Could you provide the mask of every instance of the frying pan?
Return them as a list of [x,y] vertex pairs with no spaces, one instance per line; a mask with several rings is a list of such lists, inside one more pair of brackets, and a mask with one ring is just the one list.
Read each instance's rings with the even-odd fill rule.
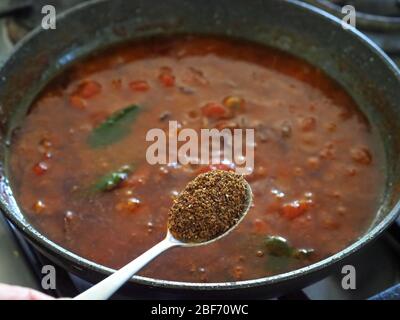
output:
[[320,68],[343,86],[358,104],[369,120],[372,128],[384,143],[386,162],[384,171],[386,183],[381,199],[380,208],[370,229],[351,245],[340,252],[321,261],[297,270],[274,276],[245,281],[218,283],[185,283],[134,276],[124,289],[130,292],[140,292],[142,297],[178,297],[264,297],[278,294],[304,286],[341,266],[357,252],[378,237],[397,217],[400,206],[399,202],[400,172],[398,157],[400,150],[400,110],[398,106],[400,99],[400,75],[398,69],[384,53],[363,35],[354,29],[343,30],[340,20],[307,4],[293,0],[254,0],[250,2],[243,0],[209,0],[197,1],[175,0],[115,0],[111,1],[95,0],[78,6],[58,16],[56,30],[36,29],[20,43],[0,71],[0,166],[0,201],[2,210],[6,216],[35,247],[57,264],[91,282],[100,280],[114,270],[78,256],[48,239],[26,220],[15,199],[8,180],[7,157],[12,131],[21,124],[32,101],[47,83],[75,61],[95,51],[114,44],[155,35],[188,34],[200,34],[221,35],[244,39],[281,49],[303,59]]

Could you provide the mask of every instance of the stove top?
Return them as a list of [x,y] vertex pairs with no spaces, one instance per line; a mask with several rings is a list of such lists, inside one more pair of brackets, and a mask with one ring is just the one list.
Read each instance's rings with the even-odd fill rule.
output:
[[[395,285],[400,283],[400,221],[398,221],[377,241],[357,255],[352,262],[357,271],[357,288],[353,290],[344,290],[341,285],[342,275],[339,269],[326,278],[307,287],[275,298],[278,299],[336,299],[340,300],[353,299],[367,299]],[[42,290],[40,286],[42,275],[41,270],[44,265],[52,264],[49,260],[34,249],[12,225],[0,216],[0,282],[4,282],[32,287],[57,297],[74,296],[88,288],[90,284],[60,267],[56,267],[57,281],[57,290]],[[400,0],[355,0],[351,1],[331,0],[304,0],[339,16],[341,6],[348,4],[352,5],[359,10],[357,18],[358,27],[362,29],[396,61],[400,62]],[[0,62],[7,56],[14,45],[41,21],[41,7],[46,4],[51,4],[55,6],[58,13],[76,4],[88,0],[1,0],[0,5]],[[118,295],[113,298],[122,299],[169,299],[169,296],[158,295],[147,296],[145,292],[137,292],[128,296]]]

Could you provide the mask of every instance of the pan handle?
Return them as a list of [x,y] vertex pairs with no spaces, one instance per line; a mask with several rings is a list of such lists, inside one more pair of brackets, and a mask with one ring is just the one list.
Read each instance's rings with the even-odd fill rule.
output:
[[9,40],[7,34],[6,36],[5,19],[0,19],[0,69],[12,51],[13,46]]
[[15,13],[24,10],[30,10],[33,4],[33,0],[1,0],[0,3],[0,68],[9,56],[12,50],[13,46],[10,41],[6,33],[5,20],[5,16],[6,17]]
[[383,292],[376,295],[368,299],[369,300],[400,300],[400,284],[398,284],[388,289]]
[[0,17],[3,17],[14,13],[14,12],[26,9],[32,6],[32,0],[2,0],[0,4]]

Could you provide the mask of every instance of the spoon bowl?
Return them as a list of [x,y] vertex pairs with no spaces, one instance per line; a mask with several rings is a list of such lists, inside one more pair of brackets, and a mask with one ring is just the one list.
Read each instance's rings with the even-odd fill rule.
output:
[[247,214],[251,207],[252,203],[252,196],[253,198],[251,187],[248,182],[244,180],[246,187],[246,204],[245,208],[237,222],[225,232],[218,236],[210,240],[201,242],[184,242],[177,239],[171,234],[169,230],[167,230],[167,239],[170,235],[171,238],[170,241],[176,241],[180,246],[185,247],[194,247],[207,245],[217,241],[224,237],[230,233],[237,227]]

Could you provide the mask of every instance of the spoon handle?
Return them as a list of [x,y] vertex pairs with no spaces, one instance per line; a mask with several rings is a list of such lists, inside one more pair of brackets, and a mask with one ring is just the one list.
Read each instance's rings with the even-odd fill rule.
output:
[[137,272],[161,253],[170,248],[177,245],[177,243],[171,242],[167,237],[159,243],[135,259],[113,274],[84,292],[75,297],[74,300],[106,300],[115,292]]

